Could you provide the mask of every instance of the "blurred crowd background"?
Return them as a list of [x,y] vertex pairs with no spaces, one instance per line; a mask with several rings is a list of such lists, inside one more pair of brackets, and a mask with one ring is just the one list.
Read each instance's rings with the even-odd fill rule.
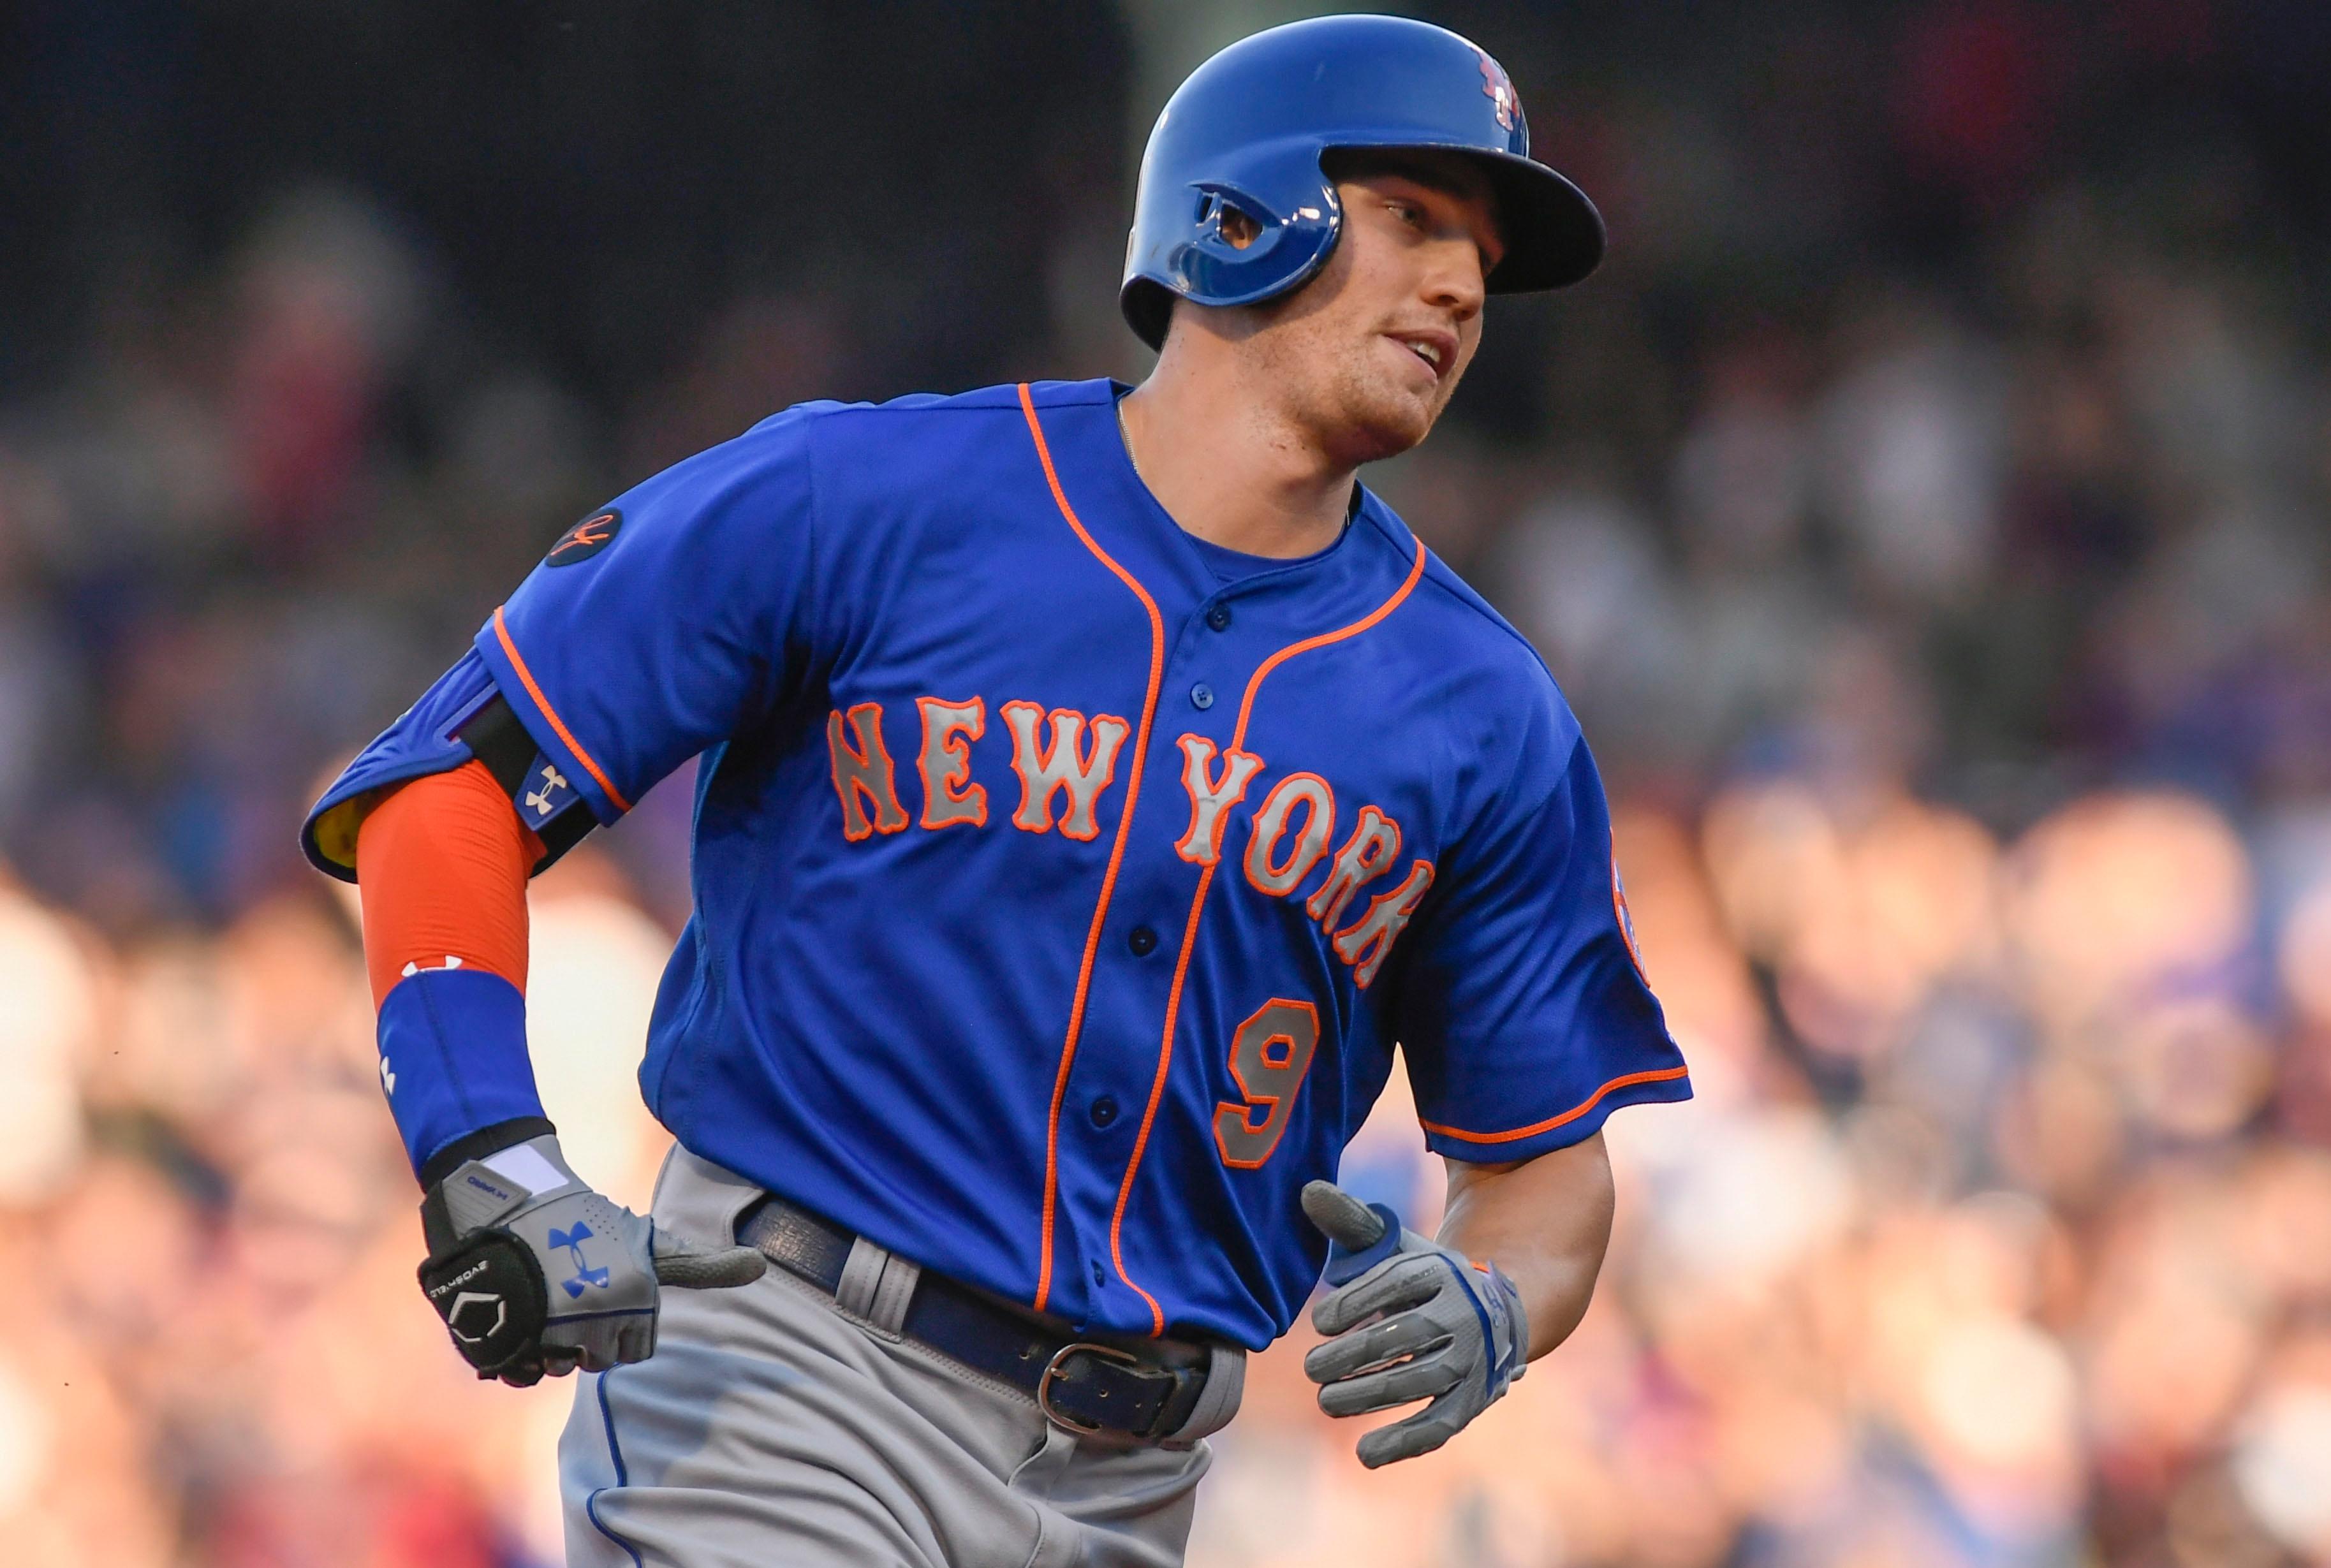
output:
[[[2331,1562],[2331,11],[2315,0],[1768,0],[1755,6],[1476,0],[1424,9],[1504,57],[1546,151],[1603,204],[1612,259],[1572,294],[1493,303],[1484,354],[1433,442],[1370,480],[1546,651],[1603,763],[1646,963],[1693,1067],[1698,1098],[1614,1119],[1621,1222],[1595,1309],[1575,1339],[1442,1454],[1370,1476],[1299,1373],[1304,1331],[1261,1360],[1206,1488],[1195,1567],[2258,1568]],[[31,1568],[517,1568],[559,1559],[549,1453],[568,1395],[469,1382],[414,1288],[415,1193],[379,1099],[352,907],[296,857],[294,826],[320,782],[461,651],[473,627],[568,522],[642,476],[793,401],[1143,370],[1113,306],[1133,155],[1169,84],[1213,45],[1289,13],[1249,1],[633,6],[34,1],[0,23],[0,1560]],[[662,1145],[629,1080],[655,977],[686,906],[684,779],[537,885],[531,1028],[549,1107],[585,1174],[642,1203]],[[1397,1080],[1346,1174],[1432,1219],[1441,1188]]]

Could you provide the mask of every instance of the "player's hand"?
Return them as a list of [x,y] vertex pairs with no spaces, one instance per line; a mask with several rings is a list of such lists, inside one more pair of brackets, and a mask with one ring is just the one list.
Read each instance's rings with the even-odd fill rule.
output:
[[1336,1288],[1313,1309],[1313,1325],[1330,1338],[1306,1355],[1305,1373],[1321,1386],[1318,1404],[1330,1416],[1346,1417],[1430,1399],[1423,1411],[1363,1435],[1356,1455],[1370,1468],[1437,1449],[1503,1393],[1524,1372],[1527,1331],[1524,1307],[1515,1286],[1491,1264],[1479,1264],[1403,1226],[1389,1207],[1367,1205],[1327,1181],[1312,1181],[1301,1193],[1304,1213],[1333,1242],[1325,1278]]
[[589,1188],[567,1166],[554,1136],[545,1135],[464,1164],[426,1193],[421,1212],[431,1255],[419,1270],[420,1286],[448,1327],[456,1348],[481,1377],[522,1386],[576,1370],[600,1371],[650,1356],[655,1345],[659,1285],[721,1288],[751,1283],[765,1272],[766,1259],[749,1247],[697,1250]]

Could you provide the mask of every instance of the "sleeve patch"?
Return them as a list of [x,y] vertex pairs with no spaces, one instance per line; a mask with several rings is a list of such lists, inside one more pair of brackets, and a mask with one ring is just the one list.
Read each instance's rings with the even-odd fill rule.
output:
[[576,565],[598,554],[615,539],[623,526],[623,515],[619,509],[607,508],[583,519],[566,531],[545,557],[544,565],[556,568]]

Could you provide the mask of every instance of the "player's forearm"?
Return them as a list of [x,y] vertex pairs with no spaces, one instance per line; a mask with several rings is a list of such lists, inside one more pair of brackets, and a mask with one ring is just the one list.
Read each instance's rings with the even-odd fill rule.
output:
[[430,1172],[434,1155],[490,1126],[510,1124],[521,1136],[547,1129],[527,1054],[523,996],[527,955],[526,877],[542,850],[481,764],[475,763],[405,784],[372,811],[360,830],[357,857],[367,964],[376,1004],[382,1086],[417,1174]]
[[1571,1334],[1585,1313],[1609,1240],[1614,1206],[1613,1185],[1603,1141],[1600,1132],[1580,1143],[1521,1163],[1501,1165],[1450,1161],[1447,1212],[1437,1240],[1477,1260],[1492,1261],[1513,1280],[1527,1312],[1530,1358],[1550,1352]]

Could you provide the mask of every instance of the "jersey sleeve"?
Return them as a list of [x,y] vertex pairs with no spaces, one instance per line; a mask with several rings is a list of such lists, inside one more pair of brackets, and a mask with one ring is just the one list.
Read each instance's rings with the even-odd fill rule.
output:
[[484,661],[473,651],[465,654],[346,767],[310,810],[301,827],[300,846],[311,864],[331,877],[352,883],[357,879],[357,848],[361,824],[375,804],[399,784],[460,767],[475,755],[462,731],[496,697],[495,682]]
[[1616,868],[1604,793],[1588,747],[1571,723],[1546,724],[1543,713],[1527,738],[1518,775],[1448,857],[1438,908],[1429,907],[1397,1000],[1400,1035],[1428,1145],[1444,1156],[1485,1163],[1522,1160],[1586,1139],[1621,1105],[1689,1098],[1688,1070],[1642,972]]
[[804,404],[650,479],[571,530],[477,634],[473,649],[528,733],[601,822],[612,822],[656,782],[694,755],[744,728],[769,707],[808,657],[815,550],[809,440],[817,409]]

